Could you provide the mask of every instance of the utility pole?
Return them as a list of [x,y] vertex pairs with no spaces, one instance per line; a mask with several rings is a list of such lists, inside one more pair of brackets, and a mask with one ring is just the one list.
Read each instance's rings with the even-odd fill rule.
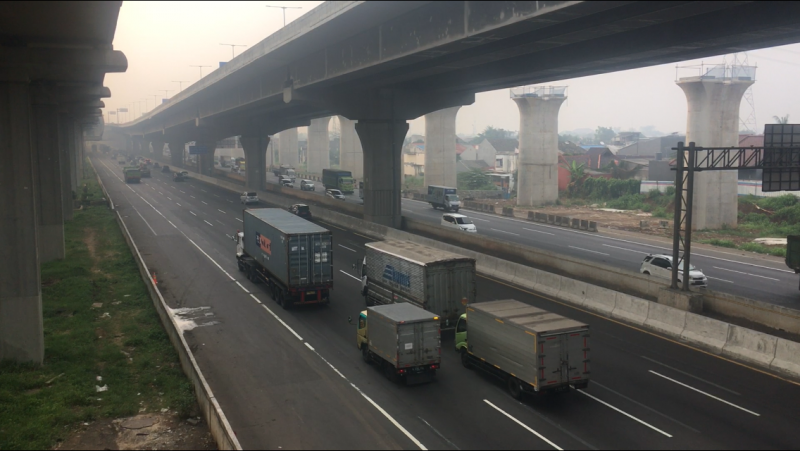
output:
[[231,46],[232,55],[231,59],[235,58],[234,57],[234,47],[240,46],[242,47],[246,47],[246,45],[232,44],[222,44],[222,43],[219,45],[226,46]]
[[170,92],[170,90],[158,90],[161,91],[165,92],[164,97],[165,98],[169,97],[168,96],[168,92]]
[[154,108],[153,108],[154,110],[157,106],[158,105],[157,100],[158,95],[156,94],[152,95],[154,96]]
[[179,83],[179,92],[182,91],[182,83],[185,82],[189,82],[187,81],[172,81],[175,82]]
[[197,65],[190,65],[190,67],[199,67],[200,69],[200,76],[201,80],[203,76],[202,73],[202,68],[207,67],[211,67],[213,66]]
[[280,6],[270,5],[266,5],[266,7],[279,8],[283,9],[283,22],[284,22],[283,26],[285,27],[286,23],[286,16],[285,18],[286,9],[304,9],[301,7],[292,7]]

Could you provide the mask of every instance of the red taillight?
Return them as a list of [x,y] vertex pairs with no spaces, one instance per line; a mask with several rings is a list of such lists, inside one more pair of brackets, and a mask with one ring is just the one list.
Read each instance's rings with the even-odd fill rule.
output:
[[400,374],[405,374],[406,370],[402,369],[401,369],[397,372]]
[[437,369],[438,367],[437,365],[433,364],[429,367],[432,369]]

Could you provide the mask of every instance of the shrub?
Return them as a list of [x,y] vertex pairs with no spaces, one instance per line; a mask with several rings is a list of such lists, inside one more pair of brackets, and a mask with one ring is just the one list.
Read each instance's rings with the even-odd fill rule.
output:
[[751,213],[744,215],[741,221],[745,223],[761,224],[765,224],[770,222],[770,217],[764,214],[756,213]]
[[671,186],[669,187],[667,187],[664,194],[671,197],[675,195],[676,190],[675,187]]
[[736,248],[736,244],[733,241],[729,240],[717,239],[713,239],[700,241],[706,244],[710,244],[716,246],[724,247],[729,248]]
[[798,198],[791,194],[787,194],[777,197],[761,199],[757,202],[760,207],[770,210],[775,211],[782,209],[786,207],[790,207],[794,206],[798,204]]
[[659,190],[657,189],[651,189],[647,194],[648,199],[655,199],[661,196],[661,194]]
[[662,207],[658,207],[653,210],[652,215],[653,217],[660,218],[668,218],[670,213],[665,210],[666,209]]

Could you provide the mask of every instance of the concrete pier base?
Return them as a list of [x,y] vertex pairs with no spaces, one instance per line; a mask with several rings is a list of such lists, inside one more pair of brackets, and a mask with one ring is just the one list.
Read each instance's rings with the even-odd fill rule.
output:
[[[170,141],[168,144],[170,151],[170,161],[173,166],[177,168],[181,166],[183,162],[185,147],[185,142],[181,141]],[[162,154],[163,156],[163,149]]]
[[246,186],[247,190],[266,190],[266,150],[270,141],[269,137],[252,136],[242,135],[240,141],[245,154]]
[[64,229],[63,225],[64,217],[61,173],[61,156],[59,146],[59,129],[57,104],[41,97],[51,97],[46,94],[40,94],[34,100],[32,107],[32,131],[31,135],[34,161],[34,166],[38,170],[34,173],[37,190],[36,214],[38,221],[38,235],[37,239],[40,263],[63,259],[65,255]]
[[401,216],[402,146],[409,127],[407,121],[365,121],[361,120],[354,126],[363,145],[364,155],[364,220],[396,228],[401,228]]
[[330,145],[328,129],[330,117],[325,117],[311,120],[308,130],[308,153],[307,172],[314,174],[321,174],[323,169],[330,169]]
[[296,168],[299,164],[298,147],[298,132],[296,127],[279,132],[279,165],[289,165]]
[[460,106],[441,110],[425,115],[425,186],[434,185],[455,187],[457,183],[456,158],[456,119]]
[[340,169],[351,171],[353,179],[362,180],[364,172],[363,166],[364,162],[362,145],[358,135],[355,130],[356,121],[347,119],[342,116],[338,116],[340,124]]

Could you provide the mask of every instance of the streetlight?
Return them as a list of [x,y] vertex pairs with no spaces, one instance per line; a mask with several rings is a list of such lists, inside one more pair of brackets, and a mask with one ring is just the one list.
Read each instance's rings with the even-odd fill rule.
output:
[[165,98],[169,97],[168,96],[168,94],[167,93],[171,91],[169,90],[158,90],[161,91],[165,92],[164,97]]
[[238,46],[245,47],[246,47],[246,45],[232,44],[222,44],[222,43],[219,45],[227,46],[231,46],[232,54],[232,60],[234,57],[234,47]]
[[172,81],[175,82],[179,83],[179,92],[182,91],[182,84],[183,82],[187,82],[188,84],[188,81]]
[[285,12],[286,14],[286,9],[304,9],[301,7],[292,7],[280,6],[268,5],[264,5],[267,7],[279,8],[283,9],[283,16],[284,28],[286,24],[286,23]]
[[202,68],[207,67],[211,67],[213,66],[196,65],[190,65],[190,67],[199,67],[200,69],[200,76],[201,80],[203,76],[202,73]]

